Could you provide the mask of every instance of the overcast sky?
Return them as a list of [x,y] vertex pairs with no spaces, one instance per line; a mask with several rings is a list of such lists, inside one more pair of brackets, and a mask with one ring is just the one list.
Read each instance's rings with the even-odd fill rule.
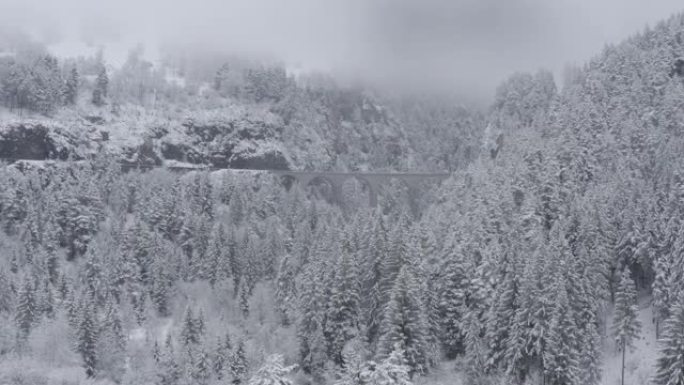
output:
[[601,50],[605,43],[618,41],[674,13],[684,10],[682,0],[335,0],[0,0],[0,24],[26,27],[42,38],[64,51],[83,40],[108,44],[112,60],[118,60],[114,52],[137,41],[146,44],[149,52],[158,41],[171,41],[203,46],[209,49],[272,54],[295,66],[328,70],[378,81],[409,84],[417,82],[447,87],[476,98],[488,98],[501,80],[516,70],[532,71],[544,67],[560,73],[565,63],[582,63]]

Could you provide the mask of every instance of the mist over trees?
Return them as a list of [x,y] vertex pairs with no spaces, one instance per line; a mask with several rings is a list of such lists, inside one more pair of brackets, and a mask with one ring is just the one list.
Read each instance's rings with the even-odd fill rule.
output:
[[[682,216],[684,212],[682,162],[684,111],[684,83],[679,64],[684,53],[684,16],[676,15],[618,45],[610,46],[557,87],[550,72],[517,73],[501,84],[489,111],[471,111],[467,107],[416,96],[396,97],[358,87],[345,87],[324,76],[291,76],[281,64],[200,58],[193,64],[167,57],[165,66],[154,65],[135,49],[120,68],[112,68],[99,56],[59,61],[38,46],[0,56],[0,105],[27,133],[35,120],[54,138],[86,137],[63,145],[65,162],[52,155],[32,162],[4,159],[0,174],[0,378],[13,383],[47,383],[54,377],[65,383],[176,384],[285,384],[396,385],[446,383],[592,385],[616,380],[606,364],[619,355],[625,384],[642,377],[624,364],[654,329],[659,350],[650,375],[657,384],[681,385],[684,322]],[[368,193],[361,180],[344,184],[341,202],[331,200],[324,181],[303,186],[252,168],[363,171],[449,170],[451,177],[438,186],[429,183],[414,190],[396,180],[380,187],[378,207],[368,207]],[[13,123],[0,123],[1,156],[21,140]],[[171,160],[190,165],[251,170],[173,171]],[[130,147],[123,137],[142,137]]]

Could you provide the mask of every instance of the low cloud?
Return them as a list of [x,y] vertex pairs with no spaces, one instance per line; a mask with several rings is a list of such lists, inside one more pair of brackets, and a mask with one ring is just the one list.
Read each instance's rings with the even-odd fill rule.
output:
[[151,46],[169,42],[222,52],[268,54],[282,59],[291,65],[332,71],[340,74],[391,85],[440,87],[478,99],[488,99],[500,81],[515,71],[533,71],[539,68],[548,68],[559,74],[567,62],[582,63],[598,52],[605,43],[617,41],[684,8],[675,0],[663,0],[648,3],[641,0],[559,0],[555,1],[533,0],[237,0],[128,0],[106,1],[78,0],[0,0],[0,24],[25,28],[48,43],[77,40],[96,45],[145,43],[151,51]]

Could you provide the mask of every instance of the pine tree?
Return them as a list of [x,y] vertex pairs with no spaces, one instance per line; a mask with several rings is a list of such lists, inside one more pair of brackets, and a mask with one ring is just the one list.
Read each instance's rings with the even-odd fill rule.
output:
[[152,355],[155,362],[155,363],[159,364],[161,360],[162,356],[161,350],[159,344],[159,343],[156,339],[155,342],[153,346]]
[[15,318],[19,330],[22,336],[25,337],[29,334],[33,326],[38,321],[38,311],[37,307],[38,305],[35,296],[35,289],[30,279],[26,278],[18,294]]
[[628,268],[624,268],[622,272],[615,297],[614,324],[614,331],[618,347],[622,352],[622,382],[624,385],[624,364],[625,354],[627,347],[631,347],[634,339],[638,338],[640,331],[641,325],[638,319],[638,311],[636,287],[632,279]]
[[86,374],[88,378],[94,377],[96,373],[97,363],[96,350],[98,335],[97,336],[98,329],[95,318],[95,308],[91,305],[86,305],[81,312],[81,321],[79,325],[77,339],[77,349],[82,358]]
[[169,275],[166,273],[163,261],[155,259],[154,268],[152,275],[152,284],[150,290],[150,296],[157,312],[162,317],[167,317],[171,315],[169,293],[169,289],[172,284]]
[[381,358],[387,357],[397,346],[404,351],[406,364],[410,367],[410,374],[427,372],[427,344],[426,340],[427,326],[424,316],[424,311],[418,286],[408,266],[404,266],[400,271],[391,294],[390,300],[385,310],[385,315],[380,329],[381,333],[379,341],[378,351]]
[[94,105],[99,107],[104,105],[106,99],[108,94],[108,87],[109,81],[106,69],[103,65],[96,79],[95,84],[92,95],[92,102]]
[[209,358],[205,350],[201,348],[198,354],[197,360],[193,369],[191,376],[195,384],[201,385],[205,385],[209,383],[211,375],[211,371]]
[[595,317],[591,317],[585,326],[585,330],[580,333],[580,349],[579,368],[581,368],[579,375],[579,384],[596,385],[600,383],[602,371],[601,364],[602,364],[601,355],[602,341],[598,331],[598,327],[596,324]]
[[158,366],[157,375],[160,385],[178,385],[182,376],[182,371],[175,357],[171,340],[171,335],[168,335],[162,355]]
[[376,365],[373,363],[360,373],[359,384],[388,385],[412,385],[410,378],[411,368],[405,362],[405,353],[397,346],[388,357]]
[[657,371],[653,382],[658,385],[684,385],[684,294],[680,293],[672,309],[672,313],[664,325],[663,335],[660,341],[661,346],[660,355],[657,362]]
[[239,295],[239,303],[240,309],[244,318],[247,318],[249,315],[249,303],[250,295],[248,286],[247,281],[243,279],[240,284]]
[[494,296],[492,305],[488,309],[486,317],[486,332],[489,351],[489,356],[488,369],[493,369],[502,364],[512,332],[515,328],[514,320],[518,305],[519,289],[519,278],[515,269],[512,253],[509,252],[504,258],[501,275],[496,287],[496,293]]
[[362,303],[365,315],[365,323],[368,340],[375,344],[377,339],[378,331],[382,318],[383,305],[381,291],[381,281],[382,275],[381,266],[387,252],[387,232],[384,227],[382,217],[378,215],[377,218],[369,223],[369,229],[370,235],[368,240],[368,244],[365,249],[362,267],[362,290],[365,294]]
[[292,385],[292,381],[287,378],[287,374],[294,370],[295,366],[290,366],[288,367],[284,366],[283,357],[277,354],[267,357],[265,362],[248,382],[249,385]]
[[226,251],[227,245],[225,244],[226,234],[223,224],[221,223],[212,231],[207,252],[208,271],[207,274],[209,282],[212,287],[220,280],[226,277],[226,273],[230,270],[227,266],[227,255]]
[[300,308],[297,321],[297,334],[299,342],[299,361],[304,372],[309,374],[318,375],[327,360],[327,352],[325,348],[325,340],[323,332],[325,315],[325,310],[322,283],[323,279],[310,267],[304,271],[301,278],[302,284],[299,300]]
[[464,351],[464,336],[462,322],[462,314],[465,309],[465,289],[466,277],[459,260],[447,260],[443,266],[440,278],[438,282],[438,290],[437,305],[440,322],[440,329],[438,337],[444,347],[447,357],[454,358]]
[[568,302],[567,289],[564,279],[560,278],[553,289],[555,292],[555,307],[552,314],[549,329],[549,336],[546,337],[547,342],[543,354],[545,377],[551,385],[577,384],[578,356],[578,350],[576,343],[579,337],[575,319]]
[[15,301],[12,285],[8,276],[4,270],[0,269],[0,314],[5,313],[11,312],[14,306],[14,299]]
[[205,319],[204,315],[203,310],[201,307],[198,316],[195,320],[195,329],[197,332],[198,337],[198,341],[202,339],[204,336],[206,331],[205,324]]
[[226,334],[224,339],[218,338],[212,362],[212,367],[215,375],[218,380],[222,380],[226,370],[228,367],[228,360],[229,360],[232,348],[231,342],[229,334]]
[[54,318],[55,310],[54,296],[49,280],[46,278],[40,286],[41,288],[37,298],[38,306],[39,313],[49,318]]
[[192,310],[189,306],[188,308],[183,321],[183,325],[181,331],[181,340],[184,346],[195,345],[199,343],[200,339],[200,333],[197,327],[197,321],[194,317]]
[[64,99],[65,104],[72,105],[76,104],[78,94],[79,80],[79,75],[76,67],[73,67],[70,72],[65,84]]
[[343,364],[342,350],[347,342],[359,334],[359,312],[360,300],[358,276],[358,271],[354,257],[348,247],[344,246],[340,254],[335,270],[327,312],[325,333],[329,348],[329,355],[338,366]]
[[97,358],[96,367],[96,374],[109,378],[120,382],[125,372],[126,348],[126,336],[124,332],[119,309],[117,304],[110,302],[106,306],[105,315],[102,326],[98,330],[97,336],[95,357]]
[[230,360],[230,371],[232,378],[232,384],[241,384],[244,380],[248,369],[245,348],[244,341],[240,340],[238,343],[237,347]]

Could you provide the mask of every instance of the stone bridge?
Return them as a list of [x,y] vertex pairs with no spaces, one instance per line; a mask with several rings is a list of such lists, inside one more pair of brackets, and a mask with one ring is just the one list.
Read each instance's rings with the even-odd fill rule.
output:
[[342,202],[342,187],[345,182],[350,179],[356,179],[367,187],[369,195],[369,202],[371,207],[377,206],[377,196],[381,185],[389,183],[391,179],[397,179],[401,181],[412,191],[416,191],[421,182],[432,180],[439,182],[449,177],[450,173],[378,173],[366,172],[300,171],[278,170],[261,170],[285,178],[290,178],[298,182],[301,187],[305,187],[315,180],[319,180],[329,184],[332,190],[334,200],[338,202]]

